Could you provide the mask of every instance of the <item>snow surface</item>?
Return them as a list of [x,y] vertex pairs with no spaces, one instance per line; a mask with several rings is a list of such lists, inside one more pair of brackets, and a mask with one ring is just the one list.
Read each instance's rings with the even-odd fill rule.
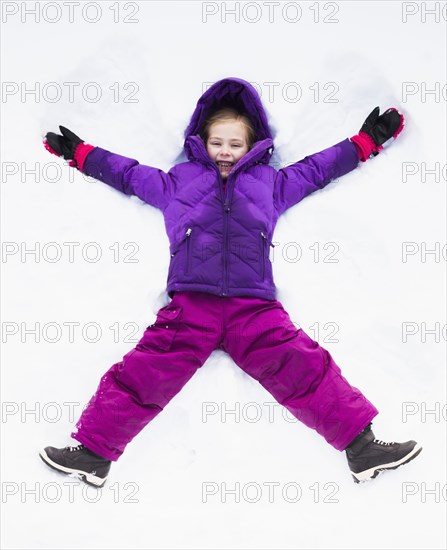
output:
[[[422,18],[420,3],[411,3],[416,13],[402,23],[403,2],[320,2],[320,20],[338,6],[338,23],[312,22],[316,3],[298,2],[303,16],[295,23],[286,22],[278,6],[274,22],[269,22],[266,2],[253,5],[238,22],[222,20],[222,2],[138,2],[138,23],[113,23],[112,2],[101,2],[102,16],[97,23],[69,19],[65,8],[58,23],[11,15],[2,25],[2,80],[20,86],[56,82],[64,92],[59,102],[47,101],[55,91],[46,86],[47,96],[4,96],[2,104],[2,167],[8,171],[2,177],[2,240],[8,251],[41,246],[38,257],[3,254],[2,331],[2,465],[3,547],[14,549],[274,549],[408,549],[445,548],[446,469],[445,288],[445,257],[421,256],[421,247],[445,246],[446,177],[421,176],[422,163],[446,167],[446,97],[423,96],[423,89],[446,84],[446,16]],[[375,436],[386,441],[417,439],[424,447],[418,459],[367,484],[354,485],[344,456],[313,431],[290,417],[257,382],[241,371],[223,351],[216,351],[166,409],[133,441],[112,468],[108,484],[99,492],[47,468],[37,456],[41,446],[75,444],[69,433],[104,372],[130,350],[167,300],[164,292],[169,259],[162,212],[75,171],[43,149],[42,135],[64,124],[88,142],[168,171],[181,153],[184,130],[205,84],[232,75],[258,84],[274,130],[277,157],[283,166],[355,135],[372,108],[396,106],[405,113],[407,125],[399,139],[377,157],[287,211],[276,226],[274,272],[279,299],[294,321],[329,350],[349,381],[360,389],[381,411],[374,421]],[[138,83],[137,103],[114,102],[110,86],[123,88],[129,81]],[[78,91],[88,82],[98,83],[104,93],[98,102],[87,102]],[[80,253],[86,244],[94,242],[103,254],[98,262],[87,262]],[[299,243],[303,255],[299,261],[286,261],[282,255],[287,243]],[[283,99],[287,83],[299,83],[303,95],[298,102]],[[330,242],[338,244],[337,263],[324,262]],[[402,242],[414,243],[416,253],[402,262]],[[322,89],[329,82],[337,83],[336,103],[322,101],[334,88]],[[125,243],[137,243],[136,263],[122,261],[132,251]],[[402,98],[403,82],[413,82],[416,94]],[[39,322],[40,343],[25,332]],[[239,422],[230,414],[221,419],[222,410],[240,408]],[[73,263],[68,260],[68,242],[78,243]],[[70,103],[65,82],[79,82]],[[47,245],[55,242],[63,254],[58,262],[49,261],[57,249]],[[206,402],[219,411],[202,421]],[[402,172],[408,165],[418,171],[404,182]],[[416,333],[402,342],[403,323]],[[423,338],[424,323],[440,332]],[[204,482],[216,491],[204,502]],[[94,329],[87,323],[96,323],[103,332],[96,343]],[[23,10],[24,3],[2,2],[11,9]],[[218,13],[202,22],[202,8]],[[321,94],[316,102],[310,87],[317,83]],[[320,246],[320,261],[314,261],[313,244]],[[442,9],[443,2],[426,2],[428,8]],[[279,83],[270,99],[267,82]],[[68,324],[77,323],[70,343]],[[40,180],[25,172],[37,167]],[[121,252],[116,263],[110,246]],[[253,21],[256,5],[262,19]]]

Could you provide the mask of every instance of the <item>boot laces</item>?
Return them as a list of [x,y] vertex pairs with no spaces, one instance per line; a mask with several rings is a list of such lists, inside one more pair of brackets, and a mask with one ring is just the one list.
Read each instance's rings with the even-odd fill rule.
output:
[[75,446],[67,446],[64,448],[70,452],[79,451],[83,449],[84,449],[84,445],[82,444]]
[[374,442],[379,444],[382,445],[388,446],[391,445],[395,444],[395,442],[385,442],[381,440],[377,439],[374,439]]

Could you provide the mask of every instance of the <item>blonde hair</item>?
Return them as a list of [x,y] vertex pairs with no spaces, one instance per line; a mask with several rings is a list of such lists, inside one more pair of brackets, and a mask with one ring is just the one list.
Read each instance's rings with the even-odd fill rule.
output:
[[246,129],[247,143],[250,150],[256,140],[256,134],[252,123],[249,117],[232,107],[225,107],[216,111],[205,120],[200,135],[206,145],[209,136],[209,132],[211,127],[214,123],[232,120],[241,122]]

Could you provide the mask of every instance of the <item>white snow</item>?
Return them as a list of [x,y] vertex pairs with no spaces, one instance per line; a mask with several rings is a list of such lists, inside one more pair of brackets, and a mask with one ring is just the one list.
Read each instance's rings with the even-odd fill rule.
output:
[[[96,24],[81,19],[81,7],[89,19],[95,18],[95,3],[81,1],[70,24],[67,3],[60,3],[60,21],[53,2],[2,2],[2,49],[3,87],[2,114],[2,465],[3,547],[10,549],[242,549],[398,549],[445,548],[446,468],[445,290],[446,230],[446,11],[444,2],[425,2],[435,14],[423,16],[420,2],[303,2],[276,5],[273,22],[269,22],[269,3],[173,2],[100,2],[101,14]],[[292,319],[330,351],[346,378],[375,404],[380,412],[372,424],[377,437],[386,441],[418,440],[424,450],[414,461],[367,484],[354,485],[343,453],[336,451],[315,432],[290,417],[257,382],[241,371],[223,351],[216,351],[172,402],[129,446],[112,468],[107,485],[99,492],[47,468],[38,457],[40,447],[75,445],[69,434],[104,372],[130,350],[167,300],[164,292],[169,261],[168,244],[161,211],[87,178],[44,150],[41,136],[63,124],[88,142],[167,171],[182,155],[183,131],[206,84],[232,75],[257,84],[275,132],[275,158],[284,166],[356,134],[373,107],[398,107],[406,116],[406,128],[393,144],[376,157],[286,212],[276,225],[274,271],[279,298]],[[103,93],[96,103],[82,97],[96,89]],[[240,10],[239,23],[229,14],[223,19],[224,8]],[[423,164],[441,173],[422,177]],[[295,24],[285,20],[295,17],[294,5],[301,9],[301,17]],[[137,23],[122,22],[136,8]],[[39,83],[37,95],[20,95]],[[40,22],[23,10],[37,8]],[[135,104],[122,101],[137,89]],[[300,85],[301,99],[287,102]],[[441,91],[439,96],[424,94],[424,87]],[[302,254],[298,262],[285,259],[294,257],[298,244]],[[220,414],[235,408],[240,410],[239,422],[233,414]],[[37,324],[38,343],[28,331]],[[74,100],[70,102],[68,82],[73,82]],[[74,262],[69,262],[69,244],[73,242]],[[37,246],[37,255],[20,255]],[[334,249],[337,263],[326,262]],[[215,412],[204,420],[202,408]],[[411,254],[402,262],[403,245]],[[322,22],[323,17],[338,19],[338,23]],[[69,322],[74,328],[74,341],[70,341]],[[62,95],[59,101],[51,101],[58,89]],[[424,256],[423,247],[438,251]],[[122,94],[115,103],[112,89]],[[415,93],[403,97],[403,87]],[[313,20],[319,5],[319,23]]]

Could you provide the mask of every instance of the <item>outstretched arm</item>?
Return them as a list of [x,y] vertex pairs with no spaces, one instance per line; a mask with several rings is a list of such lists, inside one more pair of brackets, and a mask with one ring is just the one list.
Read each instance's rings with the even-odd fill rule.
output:
[[159,169],[141,164],[136,160],[112,153],[104,149],[87,144],[66,128],[60,126],[62,136],[50,132],[46,134],[44,144],[47,150],[70,161],[70,166],[75,167],[87,175],[95,178],[128,195],[135,195],[145,202],[164,211],[175,188],[175,178],[172,172],[166,173]]
[[279,215],[314,191],[324,188],[330,181],[353,170],[359,164],[359,157],[355,145],[348,138],[322,151],[306,157],[301,160],[278,171],[275,182],[274,191],[274,202]]
[[332,180],[353,170],[358,164],[359,160],[363,162],[377,155],[380,151],[397,137],[404,127],[404,117],[394,108],[389,109],[379,116],[380,108],[376,107],[367,117],[358,134],[320,152],[306,157],[302,160],[278,171],[275,182],[274,191],[274,198],[275,206],[279,215],[311,193],[326,186]]

